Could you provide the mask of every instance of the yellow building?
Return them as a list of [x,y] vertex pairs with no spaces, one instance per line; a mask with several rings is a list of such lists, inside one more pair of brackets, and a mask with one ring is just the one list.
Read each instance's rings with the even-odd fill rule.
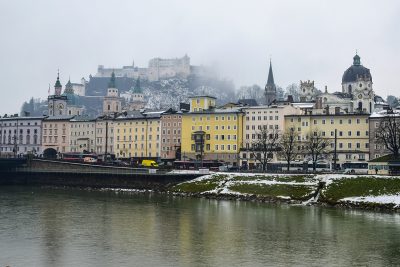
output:
[[146,112],[134,111],[126,114],[127,115],[122,115],[117,118],[114,123],[114,143],[115,153],[117,158],[133,158],[135,159],[152,158],[156,159],[160,157],[160,128],[161,126],[160,119],[162,111],[152,112]]
[[[330,154],[330,159],[333,163],[333,157],[336,143],[337,159],[337,163],[342,165],[343,163],[350,162],[365,162],[369,160],[369,114],[310,114],[306,115],[285,115],[285,125],[286,131],[292,129],[299,134],[298,138],[303,144],[307,140],[307,136],[316,132],[320,132],[322,136],[327,138],[330,142],[330,146],[329,150]],[[302,154],[300,158],[303,159],[307,152],[303,149]],[[336,133],[336,142],[335,139],[335,131]]]
[[182,160],[202,160],[221,160],[237,166],[239,158],[239,152],[243,145],[243,113],[239,107],[215,108],[215,98],[208,96],[198,96],[190,99],[190,112],[182,114],[182,136],[181,140],[182,146]]

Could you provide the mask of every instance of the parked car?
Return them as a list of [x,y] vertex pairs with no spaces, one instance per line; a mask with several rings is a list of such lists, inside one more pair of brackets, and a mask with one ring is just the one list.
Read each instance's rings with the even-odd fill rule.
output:
[[113,163],[113,165],[120,166],[130,166],[129,163],[126,162],[121,160],[114,160]]
[[96,158],[90,157],[84,157],[83,160],[85,163],[97,163],[98,160]]
[[142,166],[145,167],[159,167],[158,163],[156,161],[152,160],[143,160],[142,162]]

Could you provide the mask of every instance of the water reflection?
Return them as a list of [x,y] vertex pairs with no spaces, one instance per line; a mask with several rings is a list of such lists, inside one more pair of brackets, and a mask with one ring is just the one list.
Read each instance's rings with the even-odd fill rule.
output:
[[21,266],[178,266],[297,266],[324,265],[335,266],[358,265],[383,266],[399,264],[400,260],[400,215],[321,208],[317,207],[281,206],[235,201],[221,201],[172,197],[158,195],[87,191],[72,189],[60,189],[16,187],[2,187],[0,191],[0,265]]

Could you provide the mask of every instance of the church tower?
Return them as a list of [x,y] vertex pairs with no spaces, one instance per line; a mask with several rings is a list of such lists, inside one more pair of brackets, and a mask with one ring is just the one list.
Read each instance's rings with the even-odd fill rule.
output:
[[310,102],[315,100],[316,92],[315,93],[314,81],[307,80],[309,81],[300,81],[300,102]]
[[67,98],[66,96],[61,94],[62,92],[62,86],[59,77],[59,73],[58,71],[57,78],[54,88],[55,88],[54,93],[54,95],[52,95],[48,96],[48,115],[51,116],[59,116],[66,115],[67,113]]
[[59,73],[58,71],[57,78],[54,88],[55,88],[55,95],[60,96],[62,91],[62,86],[59,79]]
[[116,113],[121,112],[121,99],[119,96],[118,90],[116,87],[116,81],[115,74],[113,71],[111,77],[108,87],[107,92],[107,96],[104,97],[103,104],[103,113],[106,114],[112,114]]
[[128,105],[128,110],[130,110],[130,111],[143,109],[145,106],[144,95],[141,87],[139,78],[138,78],[134,87],[131,88],[131,98]]
[[268,77],[267,83],[265,87],[265,90],[266,104],[269,105],[276,100],[276,87],[274,81],[273,73],[272,68],[272,64],[270,59],[270,63]]
[[354,112],[367,113],[372,113],[374,110],[374,95],[372,77],[369,69],[365,67],[361,64],[360,56],[357,53],[353,58],[353,65],[348,68],[344,73],[342,79],[342,92],[352,99],[350,111]]

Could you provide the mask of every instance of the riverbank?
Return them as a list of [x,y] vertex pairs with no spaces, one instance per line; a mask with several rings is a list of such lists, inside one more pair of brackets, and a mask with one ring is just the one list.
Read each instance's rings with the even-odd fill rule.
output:
[[170,192],[179,195],[211,198],[220,199],[232,199],[280,203],[315,205],[363,209],[382,211],[400,212],[400,178],[391,176],[368,176],[346,175],[329,174],[319,175],[297,175],[275,174],[254,174],[232,173],[217,173],[203,176],[190,181],[181,183],[170,188]]

